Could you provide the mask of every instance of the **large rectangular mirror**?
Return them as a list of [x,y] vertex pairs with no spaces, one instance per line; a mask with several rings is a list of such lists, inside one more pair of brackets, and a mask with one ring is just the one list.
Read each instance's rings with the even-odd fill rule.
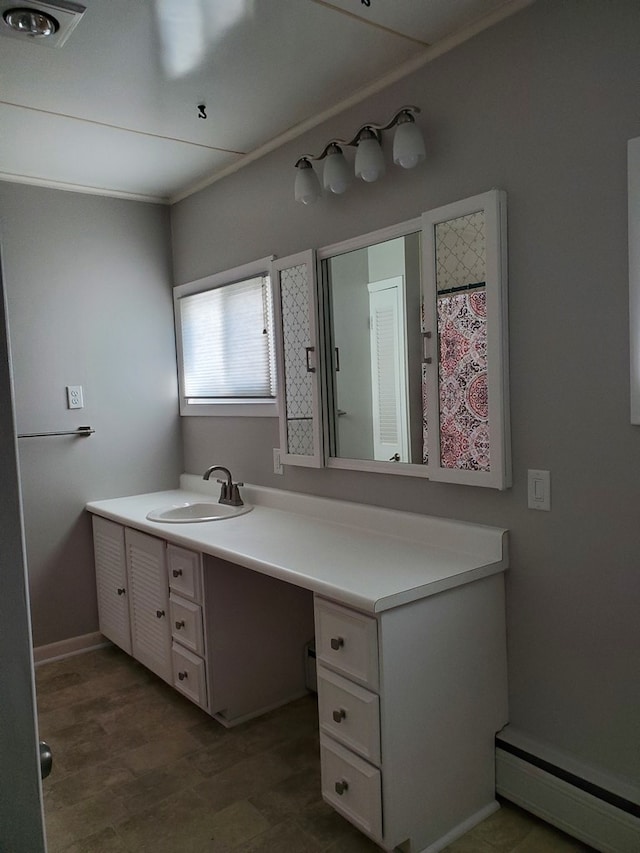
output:
[[510,485],[506,340],[506,228],[504,194],[493,191],[424,214],[422,218],[320,250],[320,306],[325,328],[324,345],[326,464],[330,467],[384,471],[501,488]]
[[323,276],[325,284],[328,343],[327,351],[334,355],[331,373],[332,393],[328,396],[330,407],[330,430],[329,453],[331,457],[389,462],[420,462],[422,450],[420,375],[409,367],[419,363],[421,339],[420,320],[420,230],[330,256],[323,261]]

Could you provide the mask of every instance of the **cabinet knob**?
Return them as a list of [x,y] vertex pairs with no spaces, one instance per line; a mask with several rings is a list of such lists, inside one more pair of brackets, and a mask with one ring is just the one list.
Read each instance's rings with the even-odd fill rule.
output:
[[157,618],[159,618],[159,619],[165,616],[165,611],[163,610],[157,610],[156,613]]
[[340,708],[333,711],[332,715],[333,719],[337,723],[341,723],[342,720],[346,718],[346,713],[345,709]]
[[342,796],[345,791],[348,790],[348,783],[345,779],[335,782],[335,790],[338,795]]
[[178,673],[178,677],[180,681],[182,681],[188,678],[188,672],[186,671],[182,671]]
[[117,593],[119,596],[124,595],[126,591],[125,588],[117,588]]
[[172,572],[173,577],[176,578],[180,577],[183,573],[181,569],[176,570],[175,568]]
[[344,646],[344,640],[341,636],[336,638],[331,638],[330,645],[333,650],[338,650]]
[[185,626],[185,620],[179,620],[181,621],[176,621],[175,624],[176,629],[179,630]]

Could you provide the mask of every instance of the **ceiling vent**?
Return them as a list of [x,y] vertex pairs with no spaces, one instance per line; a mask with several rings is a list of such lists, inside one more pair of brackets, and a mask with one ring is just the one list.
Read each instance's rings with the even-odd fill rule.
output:
[[45,2],[33,2],[33,0],[0,0],[0,35],[35,44],[40,44],[52,47],[61,47],[66,41],[86,10],[86,7],[68,0],[45,0]]

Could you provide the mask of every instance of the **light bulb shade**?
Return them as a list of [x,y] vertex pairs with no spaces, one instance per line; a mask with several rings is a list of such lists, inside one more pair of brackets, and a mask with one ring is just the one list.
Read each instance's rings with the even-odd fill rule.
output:
[[382,150],[374,134],[370,131],[366,131],[358,142],[355,163],[355,175],[366,182],[373,182],[379,179],[385,172],[385,164]]
[[321,190],[319,181],[311,164],[308,160],[303,159],[296,165],[296,175],[294,189],[295,200],[305,205],[312,204],[319,197]]
[[426,154],[424,141],[421,133],[415,122],[411,119],[402,122],[398,124],[395,132],[393,144],[393,160],[395,164],[407,169],[413,168],[420,162],[425,159]]
[[323,176],[323,188],[337,194],[341,194],[347,189],[352,177],[351,171],[340,147],[336,145],[332,145],[329,149],[325,161]]

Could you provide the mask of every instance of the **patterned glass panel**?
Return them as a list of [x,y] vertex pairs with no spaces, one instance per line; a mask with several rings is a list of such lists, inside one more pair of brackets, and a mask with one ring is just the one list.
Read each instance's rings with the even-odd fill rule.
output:
[[307,349],[310,343],[308,277],[307,264],[301,264],[280,271],[280,287],[284,348],[284,364],[288,451],[292,454],[312,456],[314,452],[313,441],[313,375],[307,371]]
[[439,382],[440,420],[441,431],[440,442],[441,466],[445,468],[490,471],[490,444],[489,440],[486,338],[486,294],[483,290],[448,295],[438,299]]
[[440,415],[440,463],[443,468],[466,470],[490,471],[489,413],[487,375],[486,239],[484,211],[474,213],[438,224],[435,228],[437,296],[438,376]]

